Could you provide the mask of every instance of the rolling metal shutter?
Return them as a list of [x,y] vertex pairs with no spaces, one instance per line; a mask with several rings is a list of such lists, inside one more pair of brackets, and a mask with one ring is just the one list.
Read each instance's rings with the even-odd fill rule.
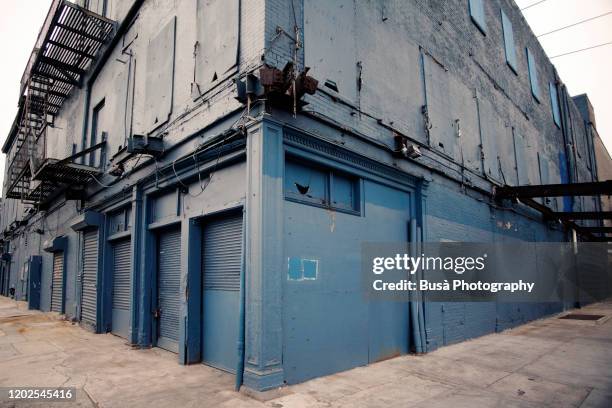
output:
[[130,240],[124,240],[114,244],[113,249],[113,299],[112,308],[120,310],[130,310],[131,277],[130,256]]
[[[158,296],[158,307],[160,311],[159,324],[159,337],[162,341],[157,343],[162,347],[169,349],[172,351],[178,351],[179,329],[180,299],[180,281],[181,257],[180,253],[181,233],[179,229],[160,233],[159,240],[159,250],[158,263],[159,267]],[[175,344],[171,346],[164,345],[164,338]]]
[[202,252],[203,278],[203,286],[204,290],[215,290],[240,291],[241,248],[242,234],[242,216],[238,215],[230,218],[226,218],[212,221],[205,226]]
[[98,230],[90,230],[83,233],[83,268],[82,277],[81,310],[81,321],[91,326],[95,329],[96,325],[97,307],[97,282],[98,260]]
[[51,310],[55,312],[62,313],[63,311],[63,285],[64,263],[64,252],[54,252],[53,255],[52,287]]

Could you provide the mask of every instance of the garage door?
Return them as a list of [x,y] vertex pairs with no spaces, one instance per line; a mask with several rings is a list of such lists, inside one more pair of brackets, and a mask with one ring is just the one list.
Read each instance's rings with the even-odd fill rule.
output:
[[82,324],[96,331],[97,301],[97,282],[98,260],[98,229],[87,231],[83,234],[83,268],[82,275],[81,308],[81,320]]
[[64,251],[60,252],[55,252],[53,255],[52,284],[52,289],[51,310],[59,313],[63,313],[63,297],[64,263]]
[[112,313],[112,333],[122,337],[127,338],[129,334],[130,321],[131,287],[131,278],[130,239],[120,241],[113,243],[113,290]]
[[203,307],[202,360],[206,364],[232,372],[236,369],[237,356],[236,347],[239,319],[239,302],[242,234],[242,214],[226,218],[214,220],[205,224],[203,234],[202,262],[203,270]]
[[179,330],[180,300],[180,246],[181,234],[180,230],[171,230],[160,233],[158,243],[158,325],[158,331],[157,346],[173,352],[178,352]]

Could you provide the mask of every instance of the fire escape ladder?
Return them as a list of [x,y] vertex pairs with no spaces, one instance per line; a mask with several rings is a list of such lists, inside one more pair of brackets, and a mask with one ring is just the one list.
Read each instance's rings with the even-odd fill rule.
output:
[[[115,23],[107,18],[94,13],[67,0],[54,0],[44,23],[21,80],[21,93],[20,110],[9,136],[12,144],[6,188],[6,197],[21,200],[28,203],[39,204],[47,200],[60,189],[67,186],[83,185],[95,174],[99,174],[99,169],[93,167],[79,165],[63,158],[64,153],[58,158],[54,158],[47,140],[49,128],[53,126],[55,117],[75,87],[79,87],[93,62],[103,46],[114,35]],[[58,140],[57,146],[63,146],[62,140]],[[68,140],[70,135],[61,135]],[[54,137],[58,137],[59,133],[54,133]]]

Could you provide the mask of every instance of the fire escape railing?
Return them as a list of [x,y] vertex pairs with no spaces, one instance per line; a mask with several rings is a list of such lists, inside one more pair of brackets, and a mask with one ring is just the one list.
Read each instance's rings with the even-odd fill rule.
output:
[[[6,197],[33,203],[40,203],[49,198],[59,185],[77,182],[82,183],[85,175],[98,173],[98,169],[85,166],[78,166],[78,176],[74,181],[69,177],[75,174],[75,165],[63,157],[54,158],[49,155],[48,130],[54,123],[54,119],[74,88],[80,86],[90,67],[103,46],[114,34],[115,22],[94,13],[67,0],[54,0],[42,28],[21,80],[20,108],[7,142],[9,146],[9,165],[5,185]],[[59,165],[74,166],[69,169],[59,169]],[[67,178],[59,180],[58,174],[68,174]]]

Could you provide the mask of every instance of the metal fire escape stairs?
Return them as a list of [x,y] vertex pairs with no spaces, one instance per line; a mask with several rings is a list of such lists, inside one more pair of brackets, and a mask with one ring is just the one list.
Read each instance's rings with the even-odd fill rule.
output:
[[[21,80],[20,101],[19,111],[9,138],[14,137],[13,146],[10,151],[8,175],[5,185],[7,198],[19,199],[27,203],[37,205],[44,203],[65,187],[83,186],[94,176],[100,173],[99,168],[75,163],[74,159],[102,147],[104,142],[67,157],[53,158],[49,153],[48,132],[63,104],[75,87],[79,88],[104,44],[108,42],[115,30],[115,22],[66,0],[54,0],[42,28]],[[55,144],[62,146],[67,144],[59,139]]]

